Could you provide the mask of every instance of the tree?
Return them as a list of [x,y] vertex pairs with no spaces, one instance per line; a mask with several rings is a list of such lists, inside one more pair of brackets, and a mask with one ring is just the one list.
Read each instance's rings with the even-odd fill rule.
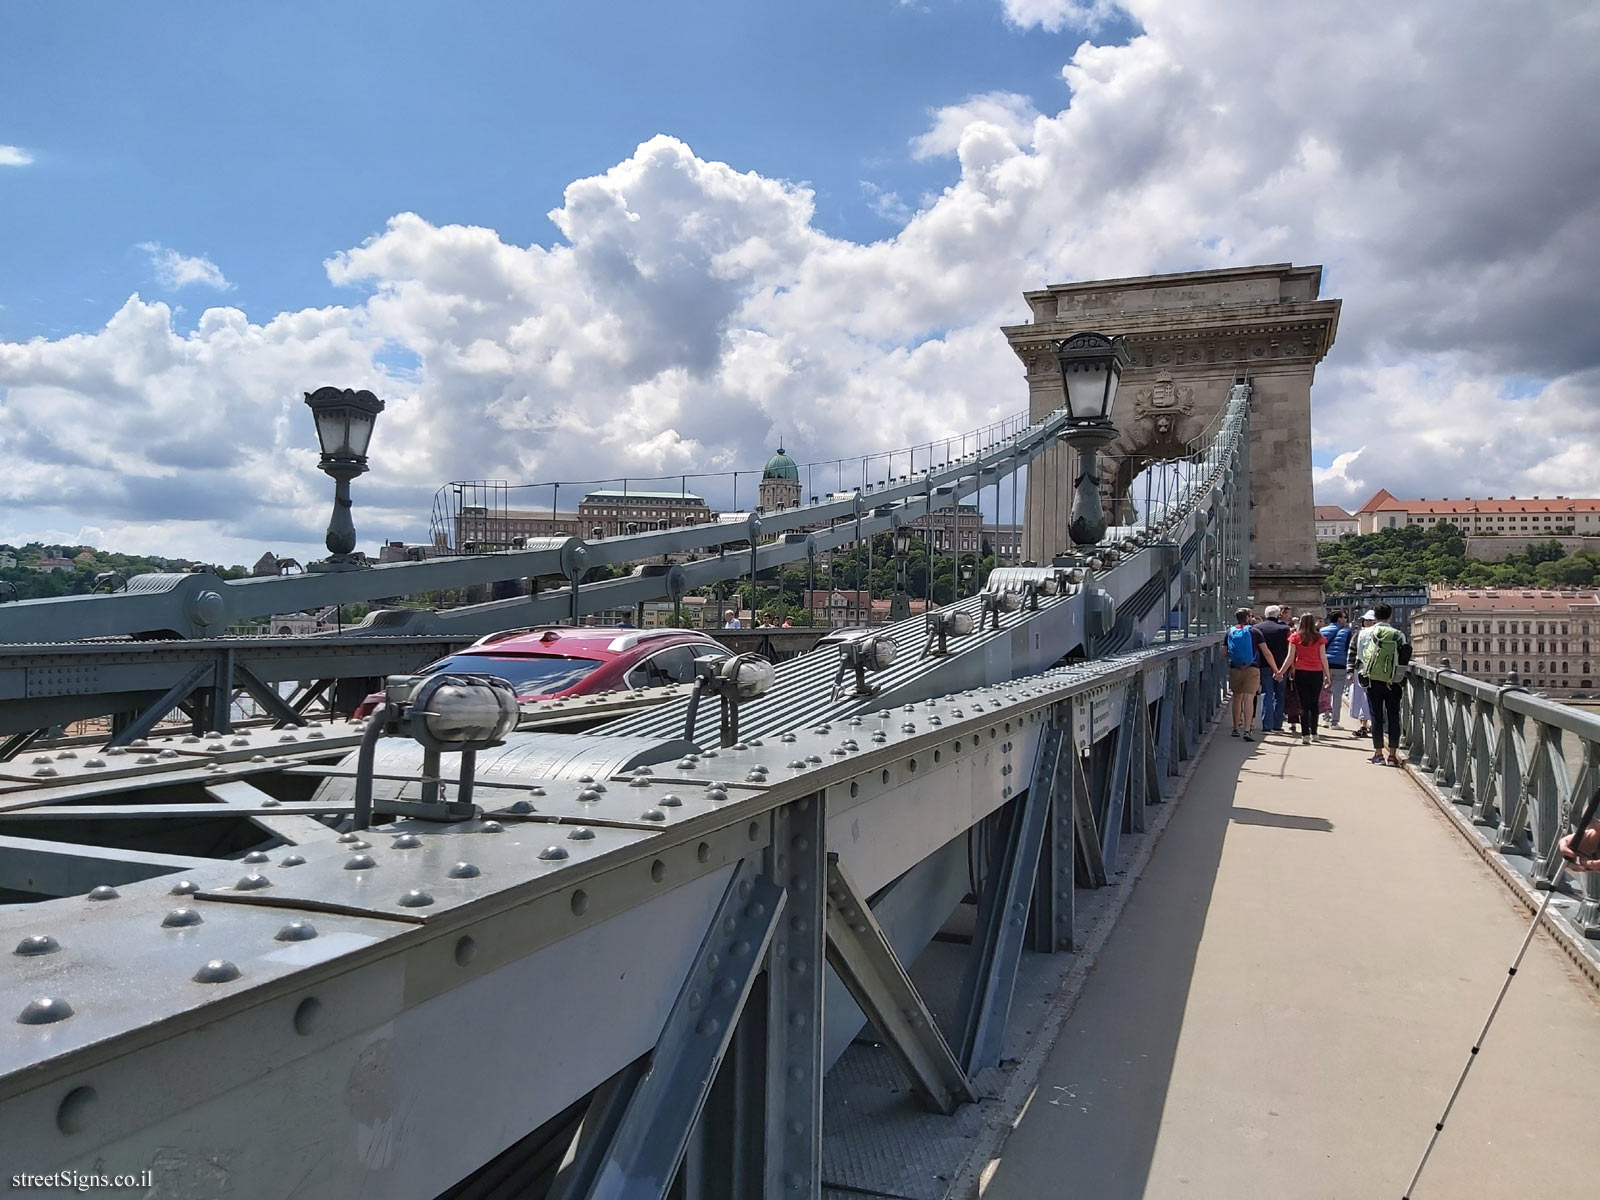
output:
[[1541,583],[1559,587],[1587,587],[1595,583],[1596,573],[1595,562],[1585,557],[1576,557],[1542,561],[1534,569],[1535,578]]
[[1556,561],[1565,557],[1565,551],[1560,542],[1554,539],[1546,541],[1531,542],[1524,552],[1524,556],[1529,564],[1536,566],[1543,563]]

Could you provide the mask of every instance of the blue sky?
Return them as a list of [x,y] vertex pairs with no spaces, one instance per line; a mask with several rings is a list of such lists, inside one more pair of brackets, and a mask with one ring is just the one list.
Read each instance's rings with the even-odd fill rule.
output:
[[1048,283],[1277,262],[1324,265],[1323,294],[1344,300],[1337,343],[1316,374],[1312,467],[1319,502],[1355,505],[1380,486],[1401,495],[1600,494],[1600,354],[1589,300],[1600,269],[1600,26],[1585,0],[1527,6],[1510,22],[1501,0],[921,0],[704,0],[700,2],[215,4],[54,2],[0,7],[0,542],[35,537],[229,561],[317,554],[329,502],[300,393],[325,384],[372,387],[389,401],[355,497],[362,540],[425,538],[433,490],[450,479],[565,480],[756,470],[780,438],[802,463],[938,441],[1018,412],[1027,390],[999,327],[1025,317],[1021,293]]
[[549,244],[560,239],[546,217],[570,181],[605,170],[655,133],[671,132],[705,158],[815,186],[817,227],[862,242],[891,235],[899,224],[877,213],[862,180],[911,200],[952,180],[951,161],[914,162],[907,143],[927,127],[931,109],[977,93],[1010,89],[1060,108],[1068,95],[1059,68],[1081,35],[1007,26],[993,0],[813,0],[800,4],[731,0],[444,4],[389,0],[326,5],[84,4],[8,5],[0,19],[0,139],[35,156],[28,170],[0,173],[0,227],[7,267],[0,278],[0,340],[96,329],[134,292],[187,304],[180,328],[200,316],[195,300],[159,283],[141,245],[152,242],[213,261],[233,285],[225,300],[254,316],[350,300],[325,277],[322,260],[379,232],[391,214],[413,210],[431,222],[488,225],[509,242]]

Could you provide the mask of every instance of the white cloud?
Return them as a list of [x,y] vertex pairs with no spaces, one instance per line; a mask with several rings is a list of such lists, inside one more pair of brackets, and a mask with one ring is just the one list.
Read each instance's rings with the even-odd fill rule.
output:
[[963,138],[983,135],[986,126],[998,131],[1015,147],[1030,145],[1033,125],[1039,115],[1027,97],[1010,92],[991,92],[970,97],[962,103],[941,108],[935,112],[930,130],[912,140],[911,147],[914,158],[926,159],[958,154]]
[[197,284],[221,291],[231,290],[233,286],[214,262],[203,256],[187,256],[153,241],[139,244],[138,248],[146,252],[149,257],[157,279],[164,286],[175,289]]
[[28,151],[20,147],[0,143],[0,166],[27,166],[34,162],[34,156]]
[[1007,22],[1025,30],[1036,26],[1053,33],[1069,28],[1092,31],[1100,27],[1120,8],[1133,6],[1120,4],[1112,0],[1002,0],[1003,11]]
[[895,191],[883,189],[870,181],[862,180],[860,185],[872,211],[882,218],[898,225],[905,223],[912,214],[912,210]]
[[1326,264],[1325,293],[1345,299],[1338,343],[1316,382],[1315,444],[1334,464],[1317,475],[1323,502],[1359,503],[1375,487],[1425,496],[1486,492],[1600,494],[1600,356],[1588,299],[1600,267],[1600,125],[1592,121],[1600,31],[1577,3],[1532,7],[1511,24],[1492,0],[1250,5],[1214,0],[1127,0],[1126,13],[1144,31],[1122,46],[1082,44],[1063,69],[1072,103],[1051,115],[1015,93],[990,93],[938,110],[914,153],[953,157],[951,181],[884,239],[863,246],[819,231],[809,189],[702,159],[673,137],[654,137],[608,171],[567,187],[551,245],[511,245],[494,231],[398,215],[370,240],[327,260],[329,278],[353,289],[350,304],[252,321],[235,308],[211,308],[188,335],[174,331],[168,306],[134,297],[97,333],[0,346],[1,507],[70,529],[89,521],[146,549],[252,560],[251,546],[304,555],[318,544],[329,501],[300,394],[324,383],[372,387],[391,401],[376,430],[372,473],[356,483],[356,520],[365,546],[384,536],[422,537],[432,488],[451,478],[566,480],[757,468],[780,430],[798,459],[820,461],[931,440],[1022,408],[1022,371],[996,326],[1025,318],[1020,292],[1051,282],[1287,260]]

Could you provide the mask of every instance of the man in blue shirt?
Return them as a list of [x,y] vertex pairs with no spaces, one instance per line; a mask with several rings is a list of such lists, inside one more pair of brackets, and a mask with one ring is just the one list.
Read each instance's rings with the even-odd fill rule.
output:
[[1343,695],[1347,684],[1352,635],[1354,631],[1350,627],[1345,613],[1339,609],[1329,613],[1329,622],[1320,631],[1327,644],[1327,653],[1331,676],[1329,687],[1331,696],[1330,724],[1337,727],[1341,718]]

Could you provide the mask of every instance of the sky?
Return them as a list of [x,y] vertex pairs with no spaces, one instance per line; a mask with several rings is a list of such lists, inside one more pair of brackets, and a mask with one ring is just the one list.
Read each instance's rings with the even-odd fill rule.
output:
[[361,543],[426,539],[433,491],[449,479],[572,480],[757,469],[779,439],[799,461],[822,461],[940,438],[1018,412],[1027,399],[1019,365],[997,328],[1026,319],[1021,292],[1055,282],[1283,261],[1324,264],[1323,294],[1344,300],[1338,342],[1318,371],[1312,416],[1317,500],[1352,507],[1382,485],[1400,496],[1600,494],[1600,121],[1600,10],[1590,3],[1387,0],[810,0],[805,4],[615,0],[610,5],[362,1],[327,6],[60,3],[0,8],[0,542],[59,540],[224,562],[318,553],[330,497],[302,394],[324,384],[371,388],[387,401],[354,502]]

